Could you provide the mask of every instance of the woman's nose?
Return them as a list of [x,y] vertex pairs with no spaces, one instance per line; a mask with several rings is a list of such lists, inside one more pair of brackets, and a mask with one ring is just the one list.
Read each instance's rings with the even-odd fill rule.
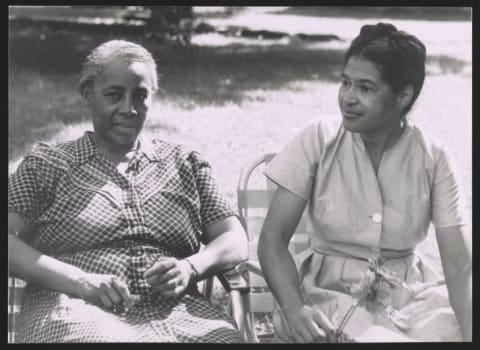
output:
[[356,94],[353,88],[350,88],[343,92],[343,102],[349,105],[357,103],[358,101]]
[[130,98],[125,98],[125,99],[122,105],[121,112],[125,114],[130,116],[134,116],[138,114],[138,112],[132,99]]

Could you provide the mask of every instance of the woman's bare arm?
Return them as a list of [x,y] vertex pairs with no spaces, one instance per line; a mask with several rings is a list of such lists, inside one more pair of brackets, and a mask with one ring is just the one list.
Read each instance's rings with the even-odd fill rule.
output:
[[454,226],[435,229],[443,268],[449,295],[450,302],[460,324],[465,341],[472,341],[472,264],[471,241],[467,236],[465,226]]
[[261,232],[258,249],[258,256],[266,280],[275,297],[282,309],[289,325],[289,332],[294,341],[301,342],[311,342],[325,335],[324,330],[330,338],[332,334],[333,326],[323,313],[307,304],[301,295],[299,276],[293,258],[288,250],[288,246],[292,236],[303,214],[307,201],[284,188],[279,186],[272,200]]
[[76,267],[44,254],[35,249],[20,238],[27,235],[31,229],[25,222],[18,213],[10,212],[8,216],[8,241],[9,271],[24,280],[51,290],[57,291],[81,298],[97,305],[110,308],[125,302],[127,306],[131,303],[129,291],[124,282],[112,275],[104,275],[87,273]]

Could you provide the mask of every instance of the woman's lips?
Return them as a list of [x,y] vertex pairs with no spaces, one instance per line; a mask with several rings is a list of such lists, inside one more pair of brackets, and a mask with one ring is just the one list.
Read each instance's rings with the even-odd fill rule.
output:
[[344,111],[343,114],[344,117],[350,119],[361,117],[363,115],[360,113],[348,112]]
[[122,130],[127,130],[129,131],[134,130],[135,130],[139,127],[135,124],[125,123],[115,123],[114,126],[115,127]]

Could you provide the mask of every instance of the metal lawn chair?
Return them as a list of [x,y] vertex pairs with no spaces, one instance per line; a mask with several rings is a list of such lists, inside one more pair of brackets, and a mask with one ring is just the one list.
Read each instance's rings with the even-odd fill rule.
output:
[[[240,264],[238,268],[246,277],[250,285],[250,292],[248,296],[251,313],[248,317],[254,317],[256,326],[255,331],[257,340],[275,338],[271,318],[274,306],[274,298],[263,276],[258,262],[257,247],[258,239],[268,207],[276,189],[276,185],[263,175],[262,171],[275,155],[274,153],[268,153],[252,161],[243,169],[239,179],[237,190],[239,215],[248,235],[249,245],[249,261]],[[290,242],[289,249],[293,255],[300,253],[308,247],[309,241],[306,231],[306,220],[303,216]]]

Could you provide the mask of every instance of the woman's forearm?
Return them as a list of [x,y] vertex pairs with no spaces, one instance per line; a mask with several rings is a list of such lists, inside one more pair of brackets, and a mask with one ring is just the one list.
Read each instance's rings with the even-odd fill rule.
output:
[[232,230],[223,233],[207,244],[204,249],[188,258],[199,274],[199,279],[203,279],[211,275],[225,270],[232,267],[248,258],[247,241],[244,233],[242,233]]
[[449,296],[450,303],[460,324],[464,339],[469,342],[472,338],[472,273],[471,232],[466,225],[455,226],[440,228],[436,229],[437,240]]
[[305,302],[302,297],[298,275],[294,261],[288,249],[288,245],[278,239],[273,239],[279,235],[268,234],[267,231],[260,236],[258,251],[258,255],[260,264],[264,273],[265,278],[273,294],[284,312],[289,312],[289,310],[298,310],[304,306]]
[[465,341],[472,341],[472,279],[471,268],[467,268],[459,271],[454,271],[451,269],[445,269],[445,275],[449,296],[450,302],[460,324],[463,336]]
[[41,253],[24,242],[13,234],[8,234],[9,271],[20,278],[26,281],[43,287],[48,289],[62,292],[70,295],[77,296],[78,288],[78,281],[83,277],[85,273],[76,267],[65,263]]

